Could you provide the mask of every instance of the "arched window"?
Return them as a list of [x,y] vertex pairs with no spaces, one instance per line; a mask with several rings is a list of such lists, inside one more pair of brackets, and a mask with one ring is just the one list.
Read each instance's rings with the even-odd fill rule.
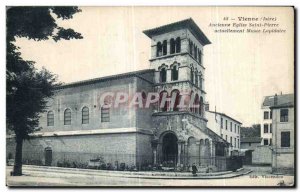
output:
[[193,112],[195,113],[199,113],[199,106],[200,108],[199,103],[199,96],[197,93],[194,100],[194,107],[192,108],[194,108]]
[[64,112],[64,125],[71,125],[71,110],[70,109],[66,109]]
[[198,59],[200,64],[202,64],[202,55],[200,49],[198,52]]
[[174,54],[175,52],[175,40],[172,38],[170,41],[170,54]]
[[198,73],[196,69],[195,76],[195,85],[198,86],[198,77],[197,73]]
[[199,110],[200,108],[199,113],[202,117],[203,116],[204,108],[204,104],[203,97],[200,97],[200,106]]
[[205,139],[205,145],[209,145],[209,139]]
[[160,82],[166,82],[167,74],[166,68],[162,68],[160,71]]
[[194,93],[195,92],[191,91],[190,98],[189,107],[190,105],[190,112],[193,112],[194,111],[193,106],[194,101],[195,97]]
[[162,56],[162,46],[161,42],[158,42],[157,45],[157,50],[156,55],[157,57]]
[[192,53],[194,53],[193,57],[197,60],[197,53],[198,55],[197,51],[197,47],[198,46],[194,45],[194,52]]
[[193,44],[191,40],[189,40],[189,52],[192,56],[193,52]]
[[200,145],[204,145],[204,140],[202,139],[200,139]]
[[[167,100],[168,96],[168,95],[167,91],[162,91],[159,96],[160,96],[159,99],[159,111],[163,111],[164,112],[168,110],[168,104],[169,104]],[[163,99],[164,98],[166,99]]]
[[89,124],[89,108],[87,107],[83,107],[82,112],[82,124]]
[[181,51],[181,41],[180,37],[177,37],[176,39],[176,43],[175,50],[176,48],[176,53],[180,53]]
[[167,40],[164,40],[162,45],[162,49],[163,55],[167,55]]
[[192,83],[194,83],[194,71],[193,67],[191,67],[190,72],[190,78]]
[[106,105],[105,105],[101,107],[101,122],[110,122],[110,108]]
[[202,75],[200,75],[199,78],[199,87],[201,91],[202,89]]
[[53,111],[49,111],[47,114],[47,126],[54,126],[54,115]]
[[178,90],[173,90],[171,93],[171,106],[174,112],[175,111],[179,111],[179,107],[178,106],[180,102],[180,94]]
[[178,80],[178,65],[177,67],[176,65],[172,67],[172,71],[171,76],[172,81],[174,81]]

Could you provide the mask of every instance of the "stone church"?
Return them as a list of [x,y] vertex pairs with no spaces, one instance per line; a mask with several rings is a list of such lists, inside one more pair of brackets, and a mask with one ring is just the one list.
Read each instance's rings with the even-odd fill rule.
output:
[[[192,19],[188,19],[143,31],[151,40],[151,55],[149,69],[65,84],[57,87],[55,96],[49,100],[47,111],[41,115],[40,120],[41,131],[32,135],[32,139],[23,143],[23,161],[29,163],[39,162],[40,164],[56,166],[58,162],[68,161],[73,162],[87,162],[93,159],[101,157],[104,162],[116,165],[122,163],[128,165],[134,165],[138,167],[147,164],[161,164],[167,162],[179,166],[188,166],[194,163],[199,165],[210,164],[215,157],[223,157],[227,155],[229,144],[223,139],[207,127],[204,106],[206,94],[205,89],[205,65],[203,61],[203,47],[211,43],[205,35]],[[111,93],[115,95],[121,92],[128,93],[129,97],[138,92],[142,93],[143,103],[151,93],[158,93],[160,97],[157,105],[146,107],[128,107],[128,102],[122,102],[121,107],[104,107],[100,101],[102,93]],[[14,143],[13,136],[7,138],[7,154],[14,155]],[[179,105],[177,99],[188,98],[193,97],[193,101],[198,107],[188,105]],[[163,104],[160,103],[164,94],[167,98],[175,96],[175,104],[171,106],[169,100]],[[114,96],[107,97],[104,102],[109,102]],[[183,104],[187,103],[183,100]]]

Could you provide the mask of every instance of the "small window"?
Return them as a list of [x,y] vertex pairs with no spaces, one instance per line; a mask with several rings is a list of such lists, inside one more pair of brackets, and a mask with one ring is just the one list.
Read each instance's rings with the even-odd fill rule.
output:
[[226,131],[228,128],[228,123],[226,119],[225,123]]
[[82,112],[82,124],[89,124],[89,108],[87,107],[83,107]]
[[167,55],[167,42],[168,41],[164,40],[162,46],[162,51],[163,55]]
[[176,40],[175,44],[176,43],[175,47],[176,51],[176,53],[180,53],[181,51],[181,40],[179,36],[178,38],[177,36]]
[[264,145],[268,145],[268,139],[264,139]]
[[268,119],[269,117],[269,113],[270,112],[266,111],[264,113],[264,119]]
[[110,108],[108,106],[105,106],[101,107],[101,122],[110,122]]
[[49,111],[47,114],[47,126],[54,126],[54,115],[53,111]]
[[157,49],[156,56],[158,57],[162,56],[162,46],[161,42],[158,42],[157,45]]
[[165,68],[162,68],[160,72],[160,81],[162,82],[166,82],[166,77],[167,73]]
[[270,124],[270,133],[272,133],[272,124]]
[[232,133],[232,122],[230,122],[230,130]]
[[272,111],[270,111],[270,119],[272,119]]
[[281,109],[280,112],[280,122],[288,122],[288,109]]
[[237,147],[240,148],[240,143],[238,138],[237,141]]
[[175,52],[175,40],[172,38],[170,41],[170,54],[174,54]]
[[223,134],[221,134],[222,139],[223,138]]
[[268,124],[264,124],[264,133],[268,133]]
[[64,112],[64,125],[71,125],[71,110],[70,109],[66,109]]
[[249,141],[249,146],[251,146],[251,143]]
[[192,56],[193,54],[193,44],[191,40],[189,40],[189,52]]
[[226,136],[225,134],[226,142],[228,139],[227,134]]
[[284,131],[286,132],[281,132],[281,147],[290,147],[290,131]]
[[234,147],[236,147],[236,138],[234,138]]
[[221,127],[223,130],[223,118],[221,116]]
[[234,129],[235,134],[236,133],[236,123],[234,127],[235,127]]
[[178,71],[177,66],[173,66],[172,69],[171,77],[172,81],[174,81],[178,80]]
[[230,137],[230,144],[232,145],[233,144],[232,139],[232,137]]

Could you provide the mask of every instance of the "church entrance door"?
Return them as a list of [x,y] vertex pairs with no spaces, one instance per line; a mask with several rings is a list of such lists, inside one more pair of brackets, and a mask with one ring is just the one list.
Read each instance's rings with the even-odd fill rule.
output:
[[168,133],[164,135],[162,143],[163,163],[165,163],[169,165],[170,166],[175,166],[177,162],[178,149],[177,138],[175,134],[171,133]]

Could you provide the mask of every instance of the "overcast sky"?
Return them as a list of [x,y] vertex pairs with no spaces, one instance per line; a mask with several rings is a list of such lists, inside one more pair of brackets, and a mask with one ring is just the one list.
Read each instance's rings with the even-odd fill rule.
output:
[[[37,67],[45,66],[49,70],[59,75],[59,80],[66,83],[71,82],[149,68],[150,48],[150,39],[142,33],[143,30],[156,27],[188,18],[192,18],[206,35],[212,43],[204,47],[205,84],[207,93],[206,98],[212,110],[216,105],[217,111],[225,113],[242,122],[244,126],[249,126],[260,121],[262,117],[260,107],[264,96],[282,92],[287,93],[293,93],[293,81],[294,77],[293,56],[293,14],[291,8],[251,8],[247,7],[230,9],[225,7],[221,8],[210,7],[89,7],[81,7],[82,12],[75,15],[72,20],[64,21],[59,21],[60,25],[72,28],[81,33],[85,39],[80,40],[62,41],[56,43],[52,40],[36,42],[25,39],[17,39],[17,45],[21,46],[22,58],[35,61]],[[249,17],[276,17],[280,28],[285,29],[287,33],[273,34],[226,34],[214,33],[213,28],[209,27],[210,23],[222,22],[222,17],[236,18],[240,16]]]

